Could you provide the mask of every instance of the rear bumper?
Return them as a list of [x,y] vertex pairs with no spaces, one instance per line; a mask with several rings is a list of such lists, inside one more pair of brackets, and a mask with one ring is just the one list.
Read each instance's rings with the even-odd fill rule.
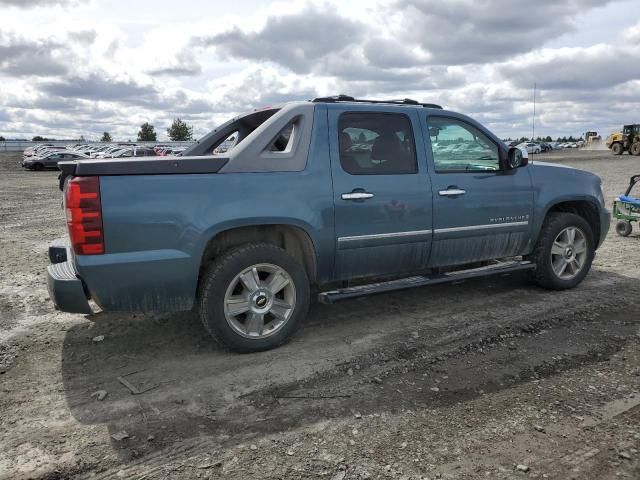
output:
[[93,312],[88,302],[87,295],[82,280],[77,273],[69,255],[65,253],[63,257],[60,245],[51,245],[49,249],[49,255],[51,260],[57,262],[47,266],[47,283],[49,294],[57,310],[72,313],[92,314]]

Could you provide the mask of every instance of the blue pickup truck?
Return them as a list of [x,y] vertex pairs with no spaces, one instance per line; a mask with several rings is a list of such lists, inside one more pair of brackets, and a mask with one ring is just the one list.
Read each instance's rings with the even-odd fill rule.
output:
[[239,116],[216,128],[178,157],[68,161],[59,163],[69,235],[67,244],[52,244],[49,250],[48,287],[55,306],[62,311],[90,314],[96,309],[127,311],[165,311],[196,310],[211,336],[232,350],[244,352],[272,349],[287,340],[306,315],[312,291],[320,302],[332,303],[342,299],[525,269],[539,286],[557,290],[575,287],[584,279],[609,227],[610,215],[604,204],[600,179],[594,174],[562,166],[528,161],[526,152],[508,147],[482,125],[467,116],[413,100],[387,101],[358,100],[342,95],[260,109]]

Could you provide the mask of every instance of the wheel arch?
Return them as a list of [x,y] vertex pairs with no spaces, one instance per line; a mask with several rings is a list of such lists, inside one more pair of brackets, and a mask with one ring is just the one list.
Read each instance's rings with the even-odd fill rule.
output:
[[215,233],[205,245],[201,258],[198,276],[198,292],[200,285],[200,280],[207,267],[218,257],[233,248],[248,243],[269,243],[282,248],[302,263],[311,284],[315,283],[317,272],[317,250],[310,234],[301,226],[285,223],[275,223],[273,224],[255,224],[226,228]]
[[573,213],[583,218],[591,227],[595,242],[594,248],[598,248],[601,231],[600,218],[598,206],[596,202],[589,199],[571,199],[557,202],[547,207],[541,224],[538,229],[538,237],[542,229],[542,224],[549,214],[557,212]]

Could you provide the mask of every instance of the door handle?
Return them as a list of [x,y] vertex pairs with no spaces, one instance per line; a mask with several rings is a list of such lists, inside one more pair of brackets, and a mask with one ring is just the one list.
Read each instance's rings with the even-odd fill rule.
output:
[[355,190],[349,193],[343,193],[340,197],[344,200],[363,200],[368,199],[374,197],[374,195],[375,194],[364,191],[357,191]]
[[463,195],[467,192],[466,191],[458,188],[452,187],[450,187],[446,190],[440,190],[439,193],[440,196],[456,196]]

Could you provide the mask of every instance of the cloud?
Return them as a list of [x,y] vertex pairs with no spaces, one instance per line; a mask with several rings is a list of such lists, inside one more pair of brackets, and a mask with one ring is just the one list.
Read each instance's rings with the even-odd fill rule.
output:
[[46,76],[64,75],[68,70],[63,56],[70,54],[64,45],[52,40],[31,40],[0,32],[0,72],[17,77],[33,75]]
[[553,90],[566,90],[577,91],[586,89],[593,90],[612,88],[618,85],[637,78],[640,70],[640,49],[624,45],[619,46],[603,45],[598,45],[593,47],[583,48],[561,49],[554,51],[546,51],[498,66],[498,71],[517,86],[524,88],[530,88],[535,81],[543,88]]
[[346,47],[358,42],[362,38],[364,27],[360,24],[329,11],[318,10],[314,7],[308,7],[301,12],[289,15],[268,17],[263,28],[256,32],[246,32],[236,27],[228,31],[214,35],[194,37],[191,42],[193,46],[214,47],[221,58],[230,59],[239,58],[249,60],[273,62],[284,66],[297,73],[309,73],[317,61],[329,55],[337,55]]
[[364,54],[369,63],[373,66],[386,69],[414,67],[428,60],[428,55],[424,54],[417,54],[406,45],[394,40],[374,38],[368,41],[364,48]]
[[[0,29],[0,128],[5,136],[100,136],[105,129],[119,139],[134,138],[141,122],[150,121],[161,134],[177,115],[195,126],[197,136],[242,111],[261,106],[342,93],[364,98],[408,98],[435,103],[473,116],[501,135],[521,136],[531,131],[532,83],[538,82],[536,132],[554,135],[576,134],[592,129],[604,132],[630,122],[640,106],[640,80],[635,72],[640,64],[640,22],[632,17],[637,0],[617,0],[609,9],[607,0],[539,0],[533,10],[526,0],[389,0],[339,2],[335,0],[277,0],[245,12],[223,8],[218,11],[186,10],[176,17],[174,5],[156,1],[153,11],[131,1],[126,19],[85,0],[0,0],[4,23]],[[64,12],[71,5],[83,6]]]
[[183,50],[176,55],[175,61],[166,64],[152,69],[148,71],[149,74],[157,76],[199,76],[202,72],[202,66],[197,62],[193,53],[189,51]]
[[36,7],[45,7],[61,5],[62,6],[74,5],[80,3],[81,0],[0,0],[0,6],[4,6],[20,8],[26,9]]
[[73,32],[69,33],[68,35],[70,39],[78,43],[88,45],[92,44],[95,40],[97,36],[97,32],[93,29],[88,29],[90,30],[85,30]]
[[541,47],[546,42],[574,30],[576,12],[583,13],[593,8],[603,6],[611,0],[542,0],[536,3],[533,11],[530,0],[450,0],[446,2],[429,2],[421,0],[398,0],[389,7],[390,14],[400,15],[401,30],[396,33],[405,44],[416,42],[431,55],[431,63],[451,65],[456,64],[483,63],[503,59]]
[[41,82],[38,86],[41,91],[50,95],[66,98],[78,98],[91,100],[114,101],[128,101],[141,102],[150,97],[155,98],[158,92],[153,85],[143,85],[131,79],[123,79],[111,78],[104,72],[94,72],[85,77],[77,76],[54,81]]

